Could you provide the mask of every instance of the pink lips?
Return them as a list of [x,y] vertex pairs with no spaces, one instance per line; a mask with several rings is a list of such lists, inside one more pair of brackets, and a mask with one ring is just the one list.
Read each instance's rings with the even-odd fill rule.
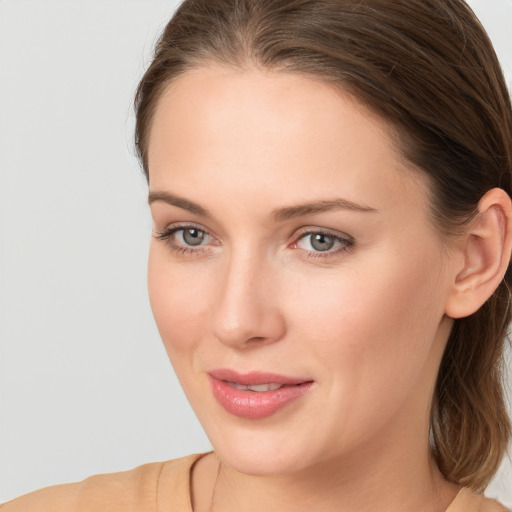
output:
[[[234,416],[251,419],[258,419],[270,416],[311,389],[314,381],[288,377],[269,373],[253,372],[245,374],[240,374],[231,370],[223,369],[213,370],[209,375],[212,387],[213,395],[224,409]],[[260,390],[241,389],[245,386],[258,386]],[[261,390],[270,383],[269,390]],[[279,389],[272,389],[279,385]]]

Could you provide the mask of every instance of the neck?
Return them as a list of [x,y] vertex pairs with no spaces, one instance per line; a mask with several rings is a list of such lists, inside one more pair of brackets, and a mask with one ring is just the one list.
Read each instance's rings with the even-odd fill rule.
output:
[[[342,460],[328,460],[306,470],[285,476],[258,476],[244,475],[226,466],[222,467],[213,495],[213,512],[302,512],[314,510],[320,512],[373,512],[377,509],[408,512],[412,511],[437,512],[445,511],[460,488],[446,481],[430,458],[428,446],[420,453],[391,459],[383,458],[374,452],[368,457],[359,455],[357,461],[346,457]],[[370,464],[361,464],[360,460],[371,460]]]

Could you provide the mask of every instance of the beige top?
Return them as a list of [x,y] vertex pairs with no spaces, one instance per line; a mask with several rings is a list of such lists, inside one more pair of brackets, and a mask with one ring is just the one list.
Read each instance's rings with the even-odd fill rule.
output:
[[[192,465],[204,454],[197,454],[170,461],[146,464],[129,471],[92,476],[80,482],[49,487],[22,496],[0,506],[0,512],[192,512],[190,489],[190,478]],[[446,512],[507,512],[507,510],[496,502],[463,487]]]

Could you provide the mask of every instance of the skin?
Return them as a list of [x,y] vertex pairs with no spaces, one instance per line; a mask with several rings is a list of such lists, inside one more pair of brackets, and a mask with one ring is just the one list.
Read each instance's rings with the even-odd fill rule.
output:
[[[460,488],[444,479],[430,457],[428,443],[429,412],[436,376],[453,320],[447,313],[468,290],[467,274],[488,260],[476,242],[472,260],[466,255],[467,240],[448,242],[431,223],[427,178],[407,167],[392,146],[390,126],[349,96],[308,77],[249,68],[237,71],[212,64],[185,73],[167,88],[156,109],[149,142],[150,195],[154,229],[149,258],[149,293],[154,316],[169,356],[185,392],[223,465],[215,491],[215,510],[243,512],[247,510],[285,511],[445,510]],[[216,368],[230,368],[239,372],[264,371],[314,380],[311,391],[266,419],[250,420],[229,415],[212,396],[207,373]],[[202,458],[194,469],[192,487],[195,512],[208,511],[218,465],[214,455]],[[273,217],[275,210],[318,201],[331,201],[341,198],[364,207],[367,211],[346,208],[303,212],[287,219]],[[201,230],[206,235],[199,246],[189,246],[179,230],[170,236],[168,230],[186,224]],[[339,237],[332,250],[321,252],[312,247],[309,230]],[[165,194],[185,199],[201,208],[193,209],[188,202],[165,201]],[[500,229],[498,214],[492,215],[490,230]],[[465,315],[463,306],[450,316]]]

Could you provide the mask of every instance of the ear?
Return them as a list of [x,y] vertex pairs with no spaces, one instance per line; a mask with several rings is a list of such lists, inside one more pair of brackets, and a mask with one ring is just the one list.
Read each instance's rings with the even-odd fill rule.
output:
[[509,265],[512,248],[512,203],[510,198],[504,190],[495,188],[486,193],[479,202],[478,211],[462,241],[463,261],[462,268],[456,269],[456,275],[448,296],[445,312],[450,318],[460,318],[468,316],[477,311],[494,292],[502,280]]

